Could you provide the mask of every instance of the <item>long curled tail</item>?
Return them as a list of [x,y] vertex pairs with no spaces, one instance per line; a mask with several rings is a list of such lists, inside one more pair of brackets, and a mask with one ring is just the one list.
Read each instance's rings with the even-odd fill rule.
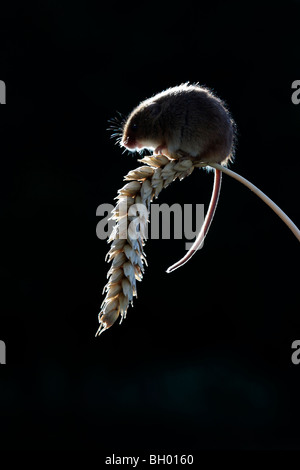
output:
[[222,174],[219,169],[214,169],[214,185],[212,194],[208,210],[204,222],[200,231],[195,241],[192,246],[188,252],[183,258],[173,265],[168,268],[166,272],[170,273],[185,264],[196,252],[201,246],[207,234],[215,212],[217,205],[221,188]]

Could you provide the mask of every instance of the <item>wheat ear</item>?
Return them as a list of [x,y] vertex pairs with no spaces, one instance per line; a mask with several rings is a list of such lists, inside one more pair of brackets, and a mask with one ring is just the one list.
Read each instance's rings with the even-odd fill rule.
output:
[[[129,304],[133,302],[133,297],[137,297],[136,280],[141,281],[144,272],[145,254],[143,250],[146,239],[145,235],[147,227],[150,204],[154,197],[158,197],[159,193],[173,181],[178,178],[181,180],[192,173],[194,167],[202,167],[206,165],[198,162],[193,163],[190,159],[178,160],[171,159],[163,155],[159,156],[147,156],[140,160],[144,165],[128,173],[124,178],[127,183],[118,191],[117,204],[113,211],[112,218],[117,220],[108,242],[112,243],[106,258],[108,262],[112,262],[111,267],[108,272],[108,282],[104,288],[106,295],[99,314],[99,321],[100,325],[95,336],[100,334],[111,326],[120,317],[120,324],[125,317]],[[143,204],[147,211],[147,217],[139,217],[139,232],[134,234],[138,236],[133,237],[128,229],[129,224],[136,217],[130,216],[130,207],[134,204]],[[128,210],[127,214],[120,214],[120,204],[126,204]]]

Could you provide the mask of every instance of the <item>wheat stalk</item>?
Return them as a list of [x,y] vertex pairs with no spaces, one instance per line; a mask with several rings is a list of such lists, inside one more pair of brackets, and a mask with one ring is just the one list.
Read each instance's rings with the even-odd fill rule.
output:
[[240,175],[225,167],[221,165],[214,163],[215,164],[210,164],[210,166],[225,173],[238,181],[247,187],[253,192],[261,199],[276,213],[292,232],[300,242],[300,231],[299,229],[288,216],[284,213],[280,207],[257,187],[251,182]]
[[[129,172],[124,178],[127,183],[118,191],[117,202],[112,218],[117,220],[108,242],[112,243],[106,257],[107,261],[112,263],[107,276],[109,281],[104,288],[106,295],[99,314],[99,321],[100,325],[96,333],[96,337],[107,329],[120,317],[120,324],[125,317],[129,304],[133,302],[133,297],[137,297],[136,281],[142,281],[146,259],[143,249],[146,239],[145,235],[147,227],[150,204],[154,197],[158,197],[159,193],[177,178],[181,180],[191,174],[195,167],[202,167],[206,164],[188,159],[175,160],[163,155],[146,156],[140,160],[144,165]],[[139,231],[133,235],[128,228],[134,217],[130,215],[130,207],[134,204],[142,204],[146,209],[147,217],[139,217]],[[120,210],[121,204],[127,206],[127,213],[121,215]]]

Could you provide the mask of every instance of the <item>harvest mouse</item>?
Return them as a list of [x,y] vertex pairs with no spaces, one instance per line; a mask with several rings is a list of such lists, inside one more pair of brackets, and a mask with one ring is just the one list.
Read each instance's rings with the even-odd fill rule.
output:
[[[107,330],[121,315],[120,322],[126,317],[127,309],[137,295],[136,280],[141,280],[144,271],[145,255],[143,249],[145,238],[149,205],[154,195],[158,196],[161,190],[178,177],[182,179],[190,174],[195,167],[206,167],[214,169],[214,187],[209,207],[202,227],[191,249],[183,258],[166,271],[171,272],[186,263],[202,244],[210,225],[218,200],[223,172],[242,183],[265,202],[285,223],[300,242],[300,230],[282,210],[256,186],[246,179],[226,166],[232,157],[235,125],[224,105],[210,90],[196,85],[184,84],[164,91],[141,103],[122,124],[119,117],[110,121],[111,125],[109,129],[114,131],[111,137],[117,137],[117,143],[132,151],[149,147],[156,154],[165,154],[169,158],[149,155],[141,160],[145,165],[129,172],[124,178],[128,182],[118,191],[117,202],[110,219],[117,220],[109,239],[112,244],[106,258],[112,264],[108,273],[108,282],[104,288],[106,295],[102,303],[99,315],[99,326],[96,336]],[[134,236],[124,229],[130,229],[131,221],[129,209],[142,201],[146,206],[147,212],[134,227]],[[126,220],[120,208],[123,202],[128,203],[128,217]]]
[[[218,98],[208,89],[195,84],[186,83],[181,85],[168,89],[142,102],[134,109],[125,122],[122,132],[121,145],[132,151],[139,150],[145,148],[153,150],[154,154],[162,154],[174,159],[187,158],[208,164],[213,163],[220,163],[226,166],[232,157],[235,124],[222,101]],[[207,233],[217,205],[221,184],[221,170],[214,169],[214,187],[208,211],[203,225],[194,243],[188,253],[177,263],[169,268],[167,272],[171,272],[188,261],[201,245]]]

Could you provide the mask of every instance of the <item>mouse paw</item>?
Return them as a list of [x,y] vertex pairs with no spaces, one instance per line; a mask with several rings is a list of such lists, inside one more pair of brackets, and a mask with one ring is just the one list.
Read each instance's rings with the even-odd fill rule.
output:
[[168,153],[167,150],[167,148],[163,145],[161,145],[157,147],[154,151],[154,155],[164,155]]
[[168,151],[167,147],[165,145],[161,145],[156,148],[155,149],[153,153],[155,155],[164,155],[170,158],[172,158],[169,152]]

